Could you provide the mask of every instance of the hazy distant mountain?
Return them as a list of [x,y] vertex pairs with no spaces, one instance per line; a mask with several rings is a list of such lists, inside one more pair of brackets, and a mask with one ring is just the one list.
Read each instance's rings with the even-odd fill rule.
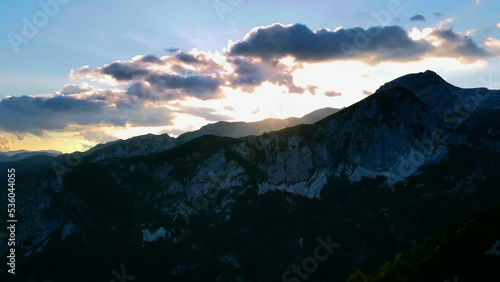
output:
[[41,150],[37,151],[19,150],[15,150],[17,151],[0,152],[0,154],[4,154],[8,156],[12,156],[24,153],[40,154],[51,155],[58,155],[62,154],[62,152],[53,150]]
[[167,134],[157,135],[151,134],[135,137],[125,140],[121,140],[99,145],[83,153],[88,161],[97,161],[110,158],[122,158],[149,154],[163,151],[174,148],[201,136],[208,135],[237,138],[252,135],[256,135],[302,124],[310,124],[318,121],[340,110],[330,108],[324,108],[312,112],[300,118],[293,117],[282,120],[278,119],[267,119],[255,122],[229,122],[223,121],[203,126],[198,130],[182,134],[176,138],[171,137]]
[[19,151],[14,151],[4,152],[0,153],[0,163],[17,161],[21,160],[35,156],[43,155],[44,156],[52,156],[54,157],[60,155],[64,154],[63,153],[58,151],[50,150],[37,151],[17,150]]
[[[218,123],[178,138],[148,135],[117,142],[84,156],[82,163],[64,172],[54,171],[51,163],[67,164],[68,154],[30,165],[27,160],[7,165],[17,165],[20,174],[16,186],[18,213],[23,220],[18,229],[19,279],[45,279],[55,281],[96,281],[124,265],[128,274],[136,276],[136,281],[303,281],[345,281],[356,269],[372,274],[398,253],[406,252],[440,229],[465,216],[500,204],[498,165],[500,158],[500,90],[462,89],[450,85],[431,71],[402,77],[386,84],[366,99],[310,124],[302,124],[264,133],[235,138],[218,136],[213,133],[238,136],[270,125],[264,121],[259,125]],[[493,249],[496,233],[491,233],[487,243],[476,248],[479,252],[455,265],[437,259],[425,266],[446,268],[447,273],[460,272],[463,277],[472,277],[476,269],[466,267]],[[500,276],[495,265],[485,265],[481,276],[500,282]],[[327,257],[311,266],[320,246]],[[473,108],[467,101],[477,98],[481,104]],[[0,191],[0,201],[7,201],[5,189]],[[423,280],[408,281],[443,281],[441,276]],[[0,255],[4,256],[7,244],[0,244]],[[5,171],[7,164],[0,164],[0,171]],[[0,181],[6,183],[5,174],[0,176]]]
[[333,114],[339,111],[339,109],[329,108],[323,108],[312,112],[300,118],[293,117],[285,119],[279,119],[271,118],[255,122],[227,122],[223,121],[207,125],[202,127],[198,130],[181,134],[177,139],[178,145],[185,143],[191,140],[204,135],[211,135],[236,138],[254,135],[259,135],[263,133],[279,130],[288,127],[295,126],[301,124],[312,124]]

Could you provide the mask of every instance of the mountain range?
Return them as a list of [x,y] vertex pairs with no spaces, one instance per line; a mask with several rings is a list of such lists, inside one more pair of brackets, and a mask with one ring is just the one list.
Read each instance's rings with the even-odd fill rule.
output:
[[17,151],[0,152],[0,163],[9,162],[13,162],[21,160],[35,156],[43,155],[48,156],[53,156],[53,157],[64,154],[61,152],[52,150],[36,151],[19,150]]
[[[135,281],[441,281],[457,277],[461,281],[500,281],[500,276],[495,265],[499,265],[498,229],[488,228],[496,217],[487,215],[487,211],[500,205],[498,165],[500,154],[500,91],[483,88],[463,89],[449,84],[433,71],[426,71],[401,77],[382,85],[374,94],[359,102],[341,110],[325,109],[302,118],[281,122],[270,120],[254,123],[217,123],[177,137],[147,135],[100,145],[86,152],[60,155],[56,157],[38,156],[14,162],[0,164],[0,171],[12,167],[16,168],[16,203],[19,220],[18,236],[19,281],[111,281],[115,272],[133,275]],[[454,247],[468,250],[459,263],[453,264],[440,259],[453,257]],[[456,239],[461,225],[473,237]],[[7,201],[6,189],[0,192],[0,201]],[[477,223],[464,226],[477,213]],[[2,243],[0,250],[2,256],[8,251]],[[479,244],[470,238],[481,238]],[[5,174],[0,179],[6,184]]]
[[294,117],[283,119],[279,119],[271,118],[255,122],[230,122],[222,121],[206,125],[195,131],[183,133],[176,138],[171,137],[167,134],[156,135],[152,134],[131,138],[127,140],[120,140],[114,141],[104,144],[100,144],[89,150],[81,154],[88,157],[89,161],[96,161],[118,157],[129,157],[154,153],[163,151],[177,147],[196,138],[207,135],[236,138],[259,134],[302,124],[311,124],[339,111],[339,109],[329,108],[323,108],[312,112],[300,118]]

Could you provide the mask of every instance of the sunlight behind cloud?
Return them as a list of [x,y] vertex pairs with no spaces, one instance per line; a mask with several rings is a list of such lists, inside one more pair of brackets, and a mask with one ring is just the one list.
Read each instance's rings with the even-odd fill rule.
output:
[[421,29],[414,27],[409,31],[409,37],[414,40],[421,40],[426,38],[436,29],[432,28],[425,28]]

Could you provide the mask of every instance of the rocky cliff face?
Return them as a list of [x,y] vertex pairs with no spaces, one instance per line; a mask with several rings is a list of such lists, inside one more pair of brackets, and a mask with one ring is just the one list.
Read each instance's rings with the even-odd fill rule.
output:
[[[20,256],[28,278],[46,278],[61,281],[71,276],[46,265],[44,261],[55,260],[69,269],[80,271],[79,267],[64,260],[67,251],[82,252],[74,261],[88,267],[87,257],[100,253],[101,264],[81,278],[90,279],[103,276],[124,259],[142,281],[167,278],[171,281],[276,281],[293,264],[314,249],[316,237],[333,234],[345,250],[329,260],[311,277],[311,281],[339,281],[358,266],[372,267],[421,239],[426,234],[465,212],[495,204],[499,192],[491,187],[496,175],[492,172],[500,154],[497,121],[491,121],[487,116],[498,111],[498,91],[489,91],[487,101],[457,127],[446,122],[441,115],[464,95],[462,90],[450,85],[433,73],[426,72],[398,79],[383,86],[376,93],[362,101],[312,124],[306,124],[239,139],[207,135],[177,145],[176,139],[165,136],[144,136],[117,143],[84,156],[82,161],[61,176],[52,170],[52,161],[64,161],[64,157],[41,161],[31,170],[29,162],[0,164],[0,169],[11,165],[20,171],[18,188],[21,223],[19,233]],[[430,214],[435,216],[433,223],[424,221]],[[1,191],[2,202],[7,195]],[[259,251],[268,253],[264,259]],[[150,271],[148,264],[157,267]]]

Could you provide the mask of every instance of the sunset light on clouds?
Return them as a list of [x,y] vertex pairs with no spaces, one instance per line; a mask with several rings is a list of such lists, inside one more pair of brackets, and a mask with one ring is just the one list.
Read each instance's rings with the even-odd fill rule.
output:
[[[435,4],[431,1],[384,1],[365,2],[363,10],[354,10],[355,5],[336,1],[308,7],[307,13],[298,13],[306,3],[244,1],[226,10],[218,10],[211,1],[198,1],[189,8],[178,1],[151,1],[157,8],[151,10],[136,2],[64,1],[46,25],[38,27],[33,39],[23,35],[24,19],[31,20],[44,6],[33,2],[14,7],[6,1],[0,7],[8,16],[0,20],[1,31],[4,38],[0,46],[3,62],[0,67],[0,151],[25,149],[32,150],[53,149],[65,152],[87,149],[97,144],[150,133],[174,136],[219,121],[256,121],[271,117],[280,118],[304,115],[322,107],[343,108],[360,101],[387,81],[408,73],[432,69],[453,84],[462,87],[477,86],[479,76],[500,65],[500,32],[497,13],[500,4],[493,1],[465,1]],[[497,84],[482,87],[499,88]],[[356,15],[346,19],[345,13]]]

